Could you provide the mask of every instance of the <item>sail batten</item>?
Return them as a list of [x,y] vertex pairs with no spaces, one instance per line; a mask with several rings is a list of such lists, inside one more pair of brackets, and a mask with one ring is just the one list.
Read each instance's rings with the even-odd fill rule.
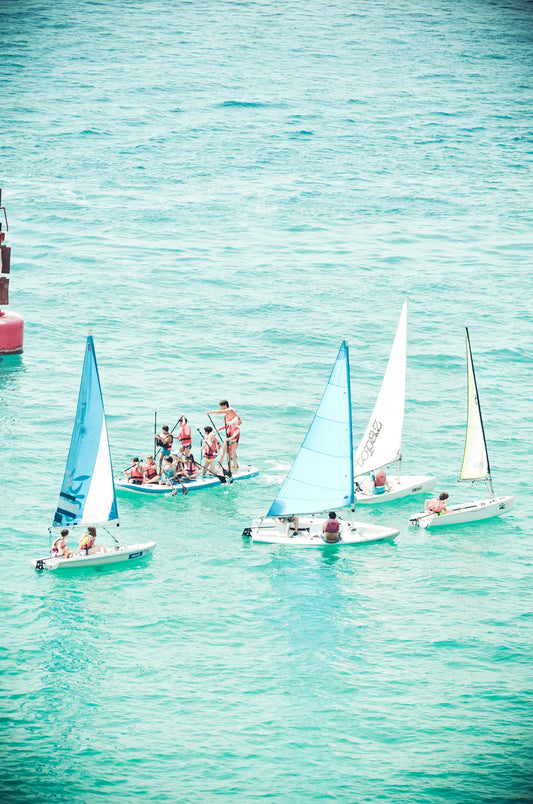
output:
[[392,464],[401,458],[401,451],[405,401],[407,346],[407,331],[408,299],[406,298],[403,306],[393,344],[378,397],[368,424],[355,455],[354,464],[356,476],[366,474],[378,468]]
[[52,527],[101,524],[118,520],[118,513],[102,395],[92,335],[87,340],[75,421],[62,485]]
[[465,328],[467,361],[467,382],[468,386],[467,403],[467,422],[464,452],[460,476],[460,480],[465,481],[488,480],[492,489],[492,485],[488,455],[475,374],[469,338],[468,328]]
[[349,360],[348,345],[343,340],[327,385],[310,426],[293,464],[268,512],[268,516],[280,516],[290,514],[303,514],[352,504],[354,498],[352,428]]

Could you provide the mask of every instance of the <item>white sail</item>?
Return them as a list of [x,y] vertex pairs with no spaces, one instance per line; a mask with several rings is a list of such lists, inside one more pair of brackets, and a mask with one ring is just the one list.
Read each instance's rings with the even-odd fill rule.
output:
[[371,417],[354,459],[354,472],[356,476],[366,474],[380,467],[385,466],[401,458],[401,449],[405,401],[408,299],[406,298],[403,307],[394,341],[380,391]]
[[469,338],[468,329],[466,329],[467,372],[468,382],[467,426],[465,444],[460,480],[470,481],[490,479],[490,470],[480,407]]

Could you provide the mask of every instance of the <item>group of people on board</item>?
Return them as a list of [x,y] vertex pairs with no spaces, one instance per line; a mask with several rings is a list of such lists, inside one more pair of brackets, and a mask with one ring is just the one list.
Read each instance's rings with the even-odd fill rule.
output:
[[75,555],[66,543],[70,532],[66,527],[62,529],[59,537],[54,540],[51,551],[52,557],[63,558],[71,558],[75,556],[109,552],[104,545],[96,544],[97,531],[95,527],[89,526],[81,538]]
[[[160,433],[154,433],[155,444],[158,448],[159,462],[157,466],[153,455],[147,455],[146,460],[143,464],[138,457],[133,458],[130,466],[124,472],[130,483],[137,485],[156,484],[169,486],[211,476],[220,476],[219,472],[224,470],[224,462],[226,462],[228,472],[236,472],[239,467],[237,456],[237,449],[239,442],[241,420],[234,408],[230,407],[227,400],[220,400],[219,409],[207,411],[208,416],[220,414],[224,416],[223,425],[215,429],[207,424],[200,433],[203,462],[199,464],[192,453],[192,431],[186,417],[182,415],[177,424],[179,428],[175,436],[167,425],[163,425]],[[218,434],[223,432],[223,436],[219,438]]]

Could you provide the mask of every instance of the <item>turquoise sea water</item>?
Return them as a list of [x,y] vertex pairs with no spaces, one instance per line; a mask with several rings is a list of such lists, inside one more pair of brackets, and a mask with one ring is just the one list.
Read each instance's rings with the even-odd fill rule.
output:
[[[0,176],[12,250],[11,308],[25,316],[24,354],[0,361],[2,691],[1,800],[7,802],[187,801],[503,803],[532,800],[532,551],[530,482],[531,404],[531,109],[532,5],[525,2],[297,2],[4,0],[0,5]],[[359,508],[357,517],[400,527],[397,544],[330,553],[243,544],[241,529],[268,508],[307,428],[343,337],[350,343],[355,440],[362,435],[377,394],[405,294],[410,296],[408,384],[404,444],[404,471],[434,474],[455,500],[466,493],[456,482],[462,456],[466,408],[464,326],[469,327],[496,491],[516,494],[516,508],[508,517],[434,534],[408,528],[407,519],[419,504],[405,501],[377,512]],[[27,560],[45,551],[70,440],[87,331],[94,332],[115,469],[152,448],[153,417],[171,426],[185,412],[194,428],[206,425],[205,411],[227,396],[243,418],[240,457],[261,469],[257,479],[192,496],[142,501],[119,498],[123,540],[157,539],[154,559],[135,568],[64,577],[34,573]]]

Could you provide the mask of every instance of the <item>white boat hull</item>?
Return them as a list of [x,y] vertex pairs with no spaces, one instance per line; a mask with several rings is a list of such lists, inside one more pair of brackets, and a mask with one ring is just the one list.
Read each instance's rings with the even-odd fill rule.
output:
[[393,541],[399,534],[399,530],[369,523],[355,522],[353,528],[351,522],[340,520],[340,539],[335,543],[326,542],[322,533],[324,517],[315,517],[307,518],[299,517],[299,530],[298,535],[294,535],[292,531],[290,536],[286,536],[286,525],[275,518],[265,518],[253,520],[251,528],[244,528],[243,537],[250,538],[252,542],[272,544],[280,544],[292,547],[310,547],[324,549],[329,549],[347,545],[363,545],[386,541]]
[[[395,477],[387,478],[387,482],[391,487],[390,491],[386,491],[381,494],[373,494],[363,490],[356,490],[355,497],[358,504],[369,505],[378,505],[395,500],[410,496],[428,492],[435,488],[436,482],[436,478],[432,476],[413,476],[401,475],[400,478]],[[360,485],[365,481],[359,480]]]
[[[123,476],[116,477],[114,481],[115,487],[118,491],[134,494],[148,496],[162,496],[177,493],[177,497],[183,494],[183,487],[187,488],[187,493],[220,486],[221,482],[218,478],[210,475],[204,478],[199,477],[189,481],[183,481],[183,483],[176,483],[172,486],[155,483],[151,484],[136,485],[125,480]],[[228,485],[235,481],[248,479],[259,474],[259,469],[250,465],[241,466],[237,472],[233,473],[231,478],[227,476],[225,485]]]
[[447,514],[427,514],[423,512],[413,515],[408,519],[411,525],[429,529],[434,529],[452,525],[459,525],[482,520],[505,514],[514,507],[514,496],[503,496],[493,499],[488,499],[470,502],[463,504],[447,506]]
[[32,559],[31,564],[38,570],[46,569],[51,571],[69,569],[82,569],[100,566],[110,566],[128,562],[142,558],[152,554],[157,542],[151,542],[122,546],[105,553],[98,553],[86,555],[75,555],[71,558],[60,558],[53,556],[49,556],[39,559]]

